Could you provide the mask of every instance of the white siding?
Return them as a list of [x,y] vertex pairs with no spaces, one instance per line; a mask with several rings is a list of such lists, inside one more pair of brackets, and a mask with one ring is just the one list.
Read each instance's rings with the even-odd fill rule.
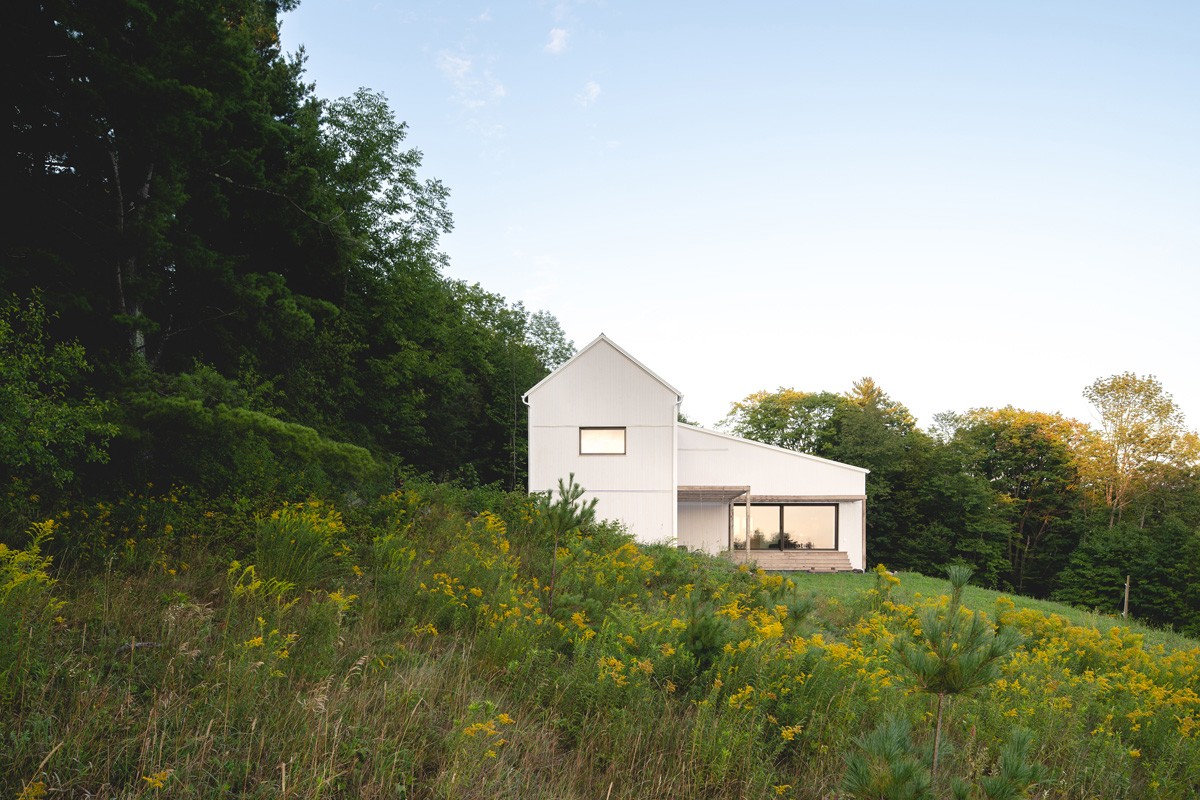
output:
[[589,491],[587,496],[597,498],[597,514],[600,519],[617,521],[626,526],[639,542],[648,543],[670,542],[674,540],[673,529],[673,511],[675,504],[674,491],[667,490],[662,492]]
[[728,549],[729,545],[729,516],[730,508],[728,503],[706,502],[679,502],[678,507],[678,543],[689,548],[716,554]]
[[865,502],[839,502],[839,526],[840,530],[839,549],[847,554],[853,568],[865,571],[864,538],[864,521],[863,516]]
[[690,486],[750,485],[753,495],[859,496],[865,493],[865,470],[851,466],[680,424],[678,433],[679,449],[679,485]]
[[[675,529],[675,465],[674,442],[678,394],[602,336],[529,393],[529,491],[552,490],[572,473],[590,497],[598,498],[598,516],[623,522],[639,541],[655,542],[673,538]],[[579,427],[625,427],[627,452],[623,455],[580,455],[579,450]]]

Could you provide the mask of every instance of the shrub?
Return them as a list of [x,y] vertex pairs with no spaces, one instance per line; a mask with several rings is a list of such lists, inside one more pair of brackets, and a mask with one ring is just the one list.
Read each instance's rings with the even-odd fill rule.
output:
[[346,529],[340,514],[320,501],[313,500],[305,503],[286,504],[258,523],[255,542],[255,565],[262,578],[289,582],[301,590],[326,585],[337,576],[346,573],[345,558],[351,552],[349,544],[344,540]]
[[111,406],[86,395],[71,397],[72,384],[91,370],[82,347],[76,343],[50,343],[46,329],[48,317],[38,297],[23,305],[14,297],[0,304],[0,490],[8,494],[0,498],[0,523],[8,514],[25,522],[27,513],[36,513],[40,493],[59,491],[73,482],[82,463],[107,461],[107,443],[117,429],[104,419]]
[[41,548],[53,535],[55,524],[53,519],[31,525],[31,540],[23,549],[14,549],[0,543],[0,700],[7,702],[30,676],[35,664],[50,660],[48,649],[51,627],[64,603],[54,597],[52,592],[55,582],[49,573],[52,558],[42,555]]
[[[148,378],[152,385],[130,393],[124,400],[123,435],[113,444],[122,457],[117,460],[134,468],[136,474],[123,476],[125,481],[139,486],[147,480],[169,481],[192,486],[212,496],[221,496],[236,486],[240,496],[328,494],[339,492],[368,492],[381,489],[388,470],[362,447],[328,438],[311,427],[284,420],[264,411],[235,404],[246,401],[236,390],[236,384],[202,367],[196,368],[208,378],[200,382],[191,374],[161,378]],[[218,392],[212,385],[222,381],[233,386]]]

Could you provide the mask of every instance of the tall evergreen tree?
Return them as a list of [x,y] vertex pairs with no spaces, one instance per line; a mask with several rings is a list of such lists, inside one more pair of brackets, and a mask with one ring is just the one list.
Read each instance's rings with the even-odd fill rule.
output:
[[42,4],[19,3],[14,15],[13,149],[2,190],[10,208],[0,288],[23,296],[39,286],[62,339],[79,338],[99,367],[96,378],[102,393],[127,393],[125,422],[131,434],[180,410],[154,409],[155,398],[180,392],[227,422],[251,418],[217,413],[216,406],[233,403],[402,460],[438,476],[522,484],[525,424],[519,396],[571,348],[551,315],[531,313],[481,289],[446,280],[440,238],[452,227],[445,186],[420,176],[421,157],[382,95],[364,89],[338,101],[320,101],[303,81],[302,56],[288,57],[279,50],[279,14],[295,5],[289,0],[234,0],[230,3],[53,0]]

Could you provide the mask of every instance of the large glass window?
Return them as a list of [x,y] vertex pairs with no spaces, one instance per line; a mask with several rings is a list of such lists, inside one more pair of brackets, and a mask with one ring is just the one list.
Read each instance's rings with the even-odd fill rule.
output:
[[737,550],[752,549],[800,550],[811,549],[836,550],[838,545],[837,532],[838,508],[837,504],[752,504],[750,508],[749,533],[747,533],[746,507],[744,503],[733,506],[733,548]]
[[783,505],[783,536],[785,549],[837,549],[837,515],[838,507],[834,505]]
[[626,429],[622,427],[594,427],[592,428],[580,428],[579,435],[579,454],[626,454]]

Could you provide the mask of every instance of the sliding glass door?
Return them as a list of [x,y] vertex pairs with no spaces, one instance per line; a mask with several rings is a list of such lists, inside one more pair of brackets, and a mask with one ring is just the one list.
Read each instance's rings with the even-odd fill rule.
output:
[[750,509],[749,532],[747,526],[746,504],[733,505],[733,550],[768,550],[837,550],[838,505],[834,504],[751,504]]

